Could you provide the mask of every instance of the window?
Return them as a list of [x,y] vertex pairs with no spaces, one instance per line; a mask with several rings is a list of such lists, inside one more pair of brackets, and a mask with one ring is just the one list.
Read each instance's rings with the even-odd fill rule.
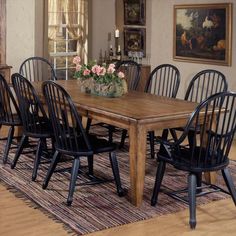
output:
[[87,49],[88,13],[88,0],[48,0],[48,49],[50,58],[52,62],[58,78],[61,79],[68,79],[73,77],[74,71],[74,65],[72,62],[74,56],[79,54],[82,59],[85,63],[87,60]]

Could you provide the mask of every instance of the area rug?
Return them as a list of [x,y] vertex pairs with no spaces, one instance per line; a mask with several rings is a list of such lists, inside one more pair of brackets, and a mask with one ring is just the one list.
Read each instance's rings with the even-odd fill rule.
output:
[[[117,196],[114,181],[112,181],[112,172],[110,166],[108,154],[96,155],[94,165],[95,175],[101,179],[107,179],[103,184],[91,185],[87,184],[88,180],[85,174],[80,175],[74,196],[74,200],[72,206],[68,207],[65,203],[67,198],[70,175],[71,161],[63,162],[58,165],[57,171],[52,177],[47,190],[43,190],[41,186],[48,168],[49,162],[42,163],[39,168],[38,175],[36,182],[32,182],[31,178],[33,162],[33,154],[25,154],[21,156],[14,170],[11,169],[9,164],[12,160],[14,156],[14,150],[11,150],[7,165],[0,164],[0,181],[4,182],[16,195],[23,194],[24,198],[29,199],[45,212],[52,215],[56,219],[62,222],[68,228],[69,227],[75,235],[81,235],[109,228],[139,221],[166,214],[178,212],[188,207],[187,205],[164,194],[159,194],[158,206],[154,207],[149,206],[151,198],[157,164],[156,160],[149,158],[149,152],[147,152],[147,158],[145,184],[144,195],[144,200],[141,208],[137,208],[130,203],[130,195],[121,198]],[[164,177],[163,184],[170,189],[180,189],[186,187],[186,173],[172,169],[169,165]],[[129,162],[128,147],[126,143],[126,147],[121,150],[117,150],[117,156],[119,163],[122,184],[127,191],[130,187],[129,176]],[[204,204],[229,197],[228,195],[218,192],[197,199],[197,204]],[[234,179],[236,179],[236,166],[235,162],[231,162],[230,167],[231,173]],[[86,172],[86,158],[82,162],[81,172]],[[5,143],[1,141],[0,148],[1,155],[2,154]],[[221,176],[216,180],[222,184]]]

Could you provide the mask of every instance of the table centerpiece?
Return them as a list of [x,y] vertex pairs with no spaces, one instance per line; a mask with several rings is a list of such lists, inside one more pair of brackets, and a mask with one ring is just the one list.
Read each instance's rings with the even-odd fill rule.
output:
[[117,72],[113,63],[109,64],[103,63],[102,65],[98,65],[95,60],[86,64],[81,64],[81,60],[79,56],[77,56],[73,59],[73,63],[76,65],[76,69],[74,77],[80,81],[81,85],[81,91],[88,93],[94,94],[99,96],[114,97],[119,97],[127,93],[127,83],[123,72]]

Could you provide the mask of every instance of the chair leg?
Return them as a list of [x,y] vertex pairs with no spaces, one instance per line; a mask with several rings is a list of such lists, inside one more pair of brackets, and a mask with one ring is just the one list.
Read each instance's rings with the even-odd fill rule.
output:
[[148,132],[150,143],[151,158],[154,159],[155,155],[154,146],[155,145],[154,140],[154,131],[149,131],[151,132]]
[[42,153],[42,149],[44,145],[44,140],[42,140],[40,139],[38,143],[37,149],[35,157],[33,170],[32,177],[32,181],[35,181],[37,176],[37,173],[41,158]]
[[119,197],[124,196],[125,194],[124,189],[122,187],[120,177],[118,162],[116,156],[115,152],[111,152],[110,154],[109,152],[109,157],[113,173],[114,177],[117,190],[117,193]]
[[67,205],[70,206],[72,204],[74,191],[76,183],[78,172],[80,164],[80,160],[79,158],[75,158],[73,164],[72,170],[71,173],[71,177],[69,189],[69,192],[67,200]]
[[[196,174],[197,178],[197,187],[201,187],[202,185],[202,172]],[[202,190],[200,189],[198,189],[197,192],[198,193],[202,192]]]
[[92,119],[91,118],[87,118],[86,130],[85,128],[87,134],[88,133],[89,133],[90,128],[92,121]]
[[170,129],[171,136],[172,136],[175,142],[178,140],[178,137],[175,130],[174,129]]
[[92,154],[91,156],[89,156],[87,157],[88,165],[88,174],[89,176],[93,176],[94,172],[93,174],[93,161],[94,159]]
[[110,125],[109,124],[108,129],[109,143],[112,143],[113,141],[113,135],[115,128],[114,126]]
[[11,164],[11,169],[14,169],[19,158],[26,143],[28,139],[29,138],[25,135],[23,135],[20,142],[13,161]]
[[43,189],[46,189],[50,180],[51,177],[55,169],[58,162],[59,162],[61,155],[58,151],[55,151],[54,155],[49,168],[46,176],[42,186]]
[[197,178],[195,174],[191,173],[190,173],[188,177],[188,189],[189,207],[190,217],[189,222],[191,229],[195,229],[196,225],[196,192]]
[[235,205],[236,205],[236,193],[235,186],[234,186],[232,177],[228,169],[229,168],[226,168],[221,170],[222,172],[223,177],[229,191],[233,200]]
[[11,126],[9,129],[8,136],[4,152],[3,157],[3,164],[6,164],[7,162],[7,160],[11,144],[13,139],[14,133],[14,126]]
[[122,132],[121,139],[119,147],[120,149],[124,147],[126,136],[127,138],[127,130],[123,129]]
[[153,193],[151,201],[151,205],[154,206],[156,205],[158,197],[158,193],[159,195],[161,185],[163,178],[165,170],[166,164],[164,161],[160,161],[158,165],[154,187]]

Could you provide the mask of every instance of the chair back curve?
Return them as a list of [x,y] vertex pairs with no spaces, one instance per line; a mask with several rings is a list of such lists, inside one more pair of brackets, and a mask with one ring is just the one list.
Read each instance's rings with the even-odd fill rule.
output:
[[141,68],[139,64],[137,62],[130,60],[123,60],[125,61],[120,61],[116,63],[116,70],[118,71],[122,71],[125,75],[126,81],[127,79],[128,86],[128,90],[136,90],[138,86],[140,79]]
[[150,75],[146,84],[145,91],[146,92],[157,95],[161,96],[170,97],[176,97],[178,90],[180,82],[180,73],[178,69],[174,65],[168,64],[162,64],[153,69]]
[[52,65],[47,59],[40,57],[30,57],[23,61],[23,62],[20,67],[19,72],[22,75],[30,81],[38,81],[53,80],[57,80],[55,71],[54,70]]
[[85,156],[90,154],[88,153],[92,150],[88,139],[85,133],[82,123],[82,119],[77,110],[71,98],[64,88],[52,81],[45,81],[42,86],[44,95],[46,99],[46,103],[48,107],[49,116],[52,124],[55,136],[55,146],[60,152],[67,153],[70,155],[80,155],[83,151]]
[[[45,131],[49,132],[50,128],[50,124],[47,115],[39,98],[34,88],[30,82],[30,81],[18,73],[16,73],[12,75],[12,81],[15,92],[19,103],[19,107],[23,125],[24,130],[26,133],[26,135],[35,136],[33,135],[41,136],[38,134],[40,134],[44,135]],[[48,128],[48,130],[44,130]]]
[[228,87],[228,85],[225,77],[224,74],[219,71],[211,69],[207,69],[199,72],[191,80],[186,92],[185,99],[186,100],[200,103],[201,102],[210,96],[217,93],[227,91]]
[[[211,96],[200,104],[192,114],[185,128],[183,133],[177,142],[181,143],[188,134],[189,130],[193,131],[194,138],[194,142],[189,148],[189,150],[185,148],[176,148],[174,152],[174,162],[178,163],[183,166],[186,165],[186,167],[193,171],[213,171],[218,169],[222,169],[222,167],[228,165],[228,156],[233,140],[236,130],[236,93],[230,92],[221,92],[223,93],[218,93]],[[199,133],[199,126],[200,128],[200,136]]]
[[9,86],[3,76],[0,73],[0,124],[3,125],[10,125],[21,124],[20,116],[20,112],[18,106],[11,90]]

